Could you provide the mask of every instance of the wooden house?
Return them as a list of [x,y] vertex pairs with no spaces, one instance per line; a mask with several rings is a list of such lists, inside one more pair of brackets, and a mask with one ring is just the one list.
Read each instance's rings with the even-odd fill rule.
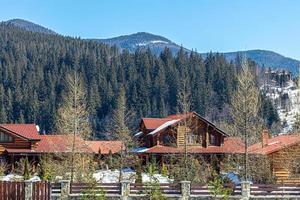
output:
[[229,153],[241,153],[244,146],[243,142],[239,139],[230,137],[223,131],[218,128],[211,122],[206,119],[195,112],[189,112],[191,113],[170,115],[164,118],[142,118],[140,125],[140,131],[133,137],[140,143],[140,147],[132,151],[138,154],[145,159],[147,159],[151,156],[155,155],[160,161],[165,156],[171,154],[178,154],[183,153],[186,149],[189,154],[203,154],[208,155],[217,154],[217,155]]
[[249,154],[259,154],[268,156],[271,162],[271,167],[274,178],[275,177],[278,184],[300,184],[300,134],[293,134],[281,135],[273,137],[269,137],[268,131],[266,129],[262,135],[262,142],[253,145],[249,147]]
[[[71,135],[43,135],[39,134],[38,127],[34,124],[0,124],[0,162],[6,162],[13,168],[15,164],[20,158],[27,157],[30,161],[34,161],[38,164],[39,157],[45,154],[66,154],[71,152],[71,144],[67,141],[71,141]],[[75,140],[76,144],[76,151],[80,153],[91,154],[96,155],[100,153],[100,151],[102,155],[107,155],[110,151],[114,154],[120,152],[122,148],[122,142],[118,141],[87,141],[77,136]]]

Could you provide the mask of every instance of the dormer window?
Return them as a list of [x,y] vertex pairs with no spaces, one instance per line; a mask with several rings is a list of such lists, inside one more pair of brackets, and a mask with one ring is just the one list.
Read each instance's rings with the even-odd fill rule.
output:
[[13,137],[12,137],[9,135],[2,132],[0,132],[0,143],[4,143],[13,142]]

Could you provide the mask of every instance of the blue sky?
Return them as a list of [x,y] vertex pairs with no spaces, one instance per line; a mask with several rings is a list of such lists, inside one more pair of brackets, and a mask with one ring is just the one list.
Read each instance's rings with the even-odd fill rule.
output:
[[21,18],[32,21],[47,27],[61,34],[73,36],[79,36],[83,38],[106,38],[143,31],[152,33],[164,36],[171,40],[188,48],[195,49],[199,52],[217,51],[222,52],[253,49],[262,49],[271,50],[292,58],[300,59],[300,1],[295,0],[176,0],[65,0],[0,0],[0,21],[16,18]]

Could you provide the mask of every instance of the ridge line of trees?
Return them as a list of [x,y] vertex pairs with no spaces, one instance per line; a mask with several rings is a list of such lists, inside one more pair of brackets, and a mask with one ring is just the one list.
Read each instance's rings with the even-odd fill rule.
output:
[[[0,123],[36,123],[47,133],[56,132],[55,126],[58,108],[62,105],[63,94],[66,90],[66,75],[76,69],[82,76],[87,97],[87,105],[93,132],[97,137],[103,139],[112,137],[107,132],[114,111],[117,107],[117,102],[120,88],[124,87],[126,97],[125,101],[127,109],[133,114],[134,118],[128,127],[131,131],[135,129],[141,117],[160,117],[179,112],[180,108],[179,98],[181,74],[185,73],[188,91],[191,95],[191,110],[195,111],[213,121],[219,123],[230,119],[230,103],[231,97],[236,88],[237,81],[236,77],[239,66],[239,61],[228,63],[222,54],[210,54],[204,59],[196,52],[187,53],[182,48],[175,57],[169,49],[165,49],[159,56],[155,56],[150,50],[139,50],[132,54],[127,51],[120,52],[118,48],[70,37],[29,32],[8,25],[0,24]],[[277,121],[275,109],[261,109],[269,127]],[[249,62],[251,68],[256,68],[255,62]],[[262,103],[262,107],[266,104]]]

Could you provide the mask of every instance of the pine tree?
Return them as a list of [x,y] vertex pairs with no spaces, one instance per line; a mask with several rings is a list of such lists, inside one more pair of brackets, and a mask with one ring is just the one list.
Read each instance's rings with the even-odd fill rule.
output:
[[24,180],[28,180],[30,177],[30,171],[29,167],[30,169],[28,158],[27,156],[24,161],[24,167],[23,176]]

